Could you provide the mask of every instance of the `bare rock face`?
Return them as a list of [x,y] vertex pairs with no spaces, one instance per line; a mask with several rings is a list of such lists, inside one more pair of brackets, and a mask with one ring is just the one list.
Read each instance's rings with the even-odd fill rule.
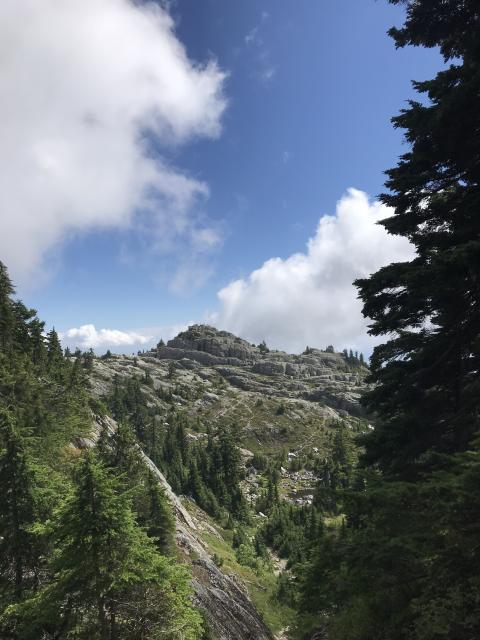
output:
[[178,366],[193,370],[203,377],[208,377],[207,369],[218,373],[232,386],[244,391],[272,396],[304,398],[356,416],[364,414],[358,400],[365,387],[364,379],[368,370],[362,366],[355,368],[348,364],[342,354],[307,348],[303,354],[288,354],[284,352],[263,350],[232,334],[207,325],[193,325],[166,344],[159,346],[146,355],[164,361],[176,361]]
[[281,361],[264,360],[256,362],[253,366],[253,371],[260,374],[265,375],[278,375],[285,374],[286,370],[286,363]]
[[[244,586],[232,577],[224,573],[213,561],[206,546],[198,534],[199,524],[189,513],[180,500],[172,490],[165,477],[145,453],[141,451],[142,458],[153,473],[164,490],[173,507],[176,523],[176,543],[185,561],[192,566],[192,584],[195,594],[195,602],[202,611],[217,640],[273,640],[273,636],[252,603]],[[95,427],[91,438],[75,444],[80,448],[87,448],[93,445],[103,426],[112,434],[117,430],[117,424],[113,419],[107,416],[100,418],[95,415]]]
[[255,359],[256,353],[260,353],[257,348],[252,346],[248,342],[225,331],[219,331],[214,328],[207,325],[192,325],[187,330],[168,342],[168,347],[188,351],[197,351],[206,353],[221,359],[232,358],[242,361],[247,361]]
[[360,403],[360,394],[344,389],[340,384],[327,389],[320,388],[308,395],[308,399],[314,401],[322,402],[336,409],[355,416],[361,416],[363,412]]
[[193,579],[192,584],[195,591],[195,598],[198,605],[203,611],[210,626],[219,640],[271,640],[273,637],[253,605],[245,588],[231,577],[225,574],[214,563],[201,539],[197,534],[198,524],[183,506],[180,500],[172,491],[170,486],[163,475],[149,458],[143,454],[146,463],[164,488],[173,505],[176,517],[176,542],[185,558],[192,566]]

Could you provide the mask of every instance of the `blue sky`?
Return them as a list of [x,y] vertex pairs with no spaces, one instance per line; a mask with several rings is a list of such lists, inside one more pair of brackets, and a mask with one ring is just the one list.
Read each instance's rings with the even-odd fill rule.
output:
[[[57,167],[55,151],[49,152],[47,165],[42,151],[42,179],[51,179],[52,214],[46,198],[42,211],[36,211],[35,199],[26,200],[18,216],[27,232],[41,215],[46,218],[30,243],[13,254],[9,202],[3,204],[4,243],[0,248],[18,283],[18,292],[51,325],[63,332],[86,325],[135,333],[155,340],[188,322],[208,320],[254,340],[264,338],[279,347],[297,350],[305,339],[321,347],[331,333],[341,349],[345,346],[369,349],[357,304],[351,311],[358,323],[341,329],[341,318],[351,314],[348,305],[328,321],[329,298],[344,297],[346,281],[322,289],[326,265],[292,283],[298,270],[290,258],[300,252],[301,270],[316,260],[305,247],[309,239],[317,240],[319,254],[325,255],[328,232],[317,233],[320,218],[329,213],[334,228],[340,215],[337,203],[341,198],[352,216],[343,222],[351,230],[333,232],[333,242],[349,244],[355,223],[368,244],[372,219],[354,218],[355,207],[374,217],[373,204],[357,193],[344,196],[351,186],[374,198],[382,189],[383,173],[405,149],[401,132],[394,130],[389,119],[413,96],[410,81],[431,77],[442,63],[437,52],[417,49],[396,50],[386,31],[392,24],[401,24],[403,10],[380,0],[241,0],[178,0],[169,7],[175,24],[158,33],[172,48],[185,46],[188,68],[205,74],[217,93],[202,100],[197,120],[184,116],[182,134],[166,135],[163,126],[152,132],[145,120],[133,137],[142,135],[144,153],[176,174],[202,185],[203,193],[195,195],[186,212],[168,204],[160,228],[151,229],[151,205],[125,205],[125,215],[115,217],[115,205],[126,193],[115,194],[108,181],[125,180],[116,165],[108,176],[108,156],[96,175],[94,168],[106,145],[103,133],[89,146],[75,172],[77,200],[55,201],[55,186],[64,187],[50,167]],[[18,100],[38,102],[38,109],[50,110],[45,86],[56,70],[61,81],[69,72],[69,59],[79,82],[58,94],[54,110],[59,122],[64,122],[62,109],[71,114],[70,95],[82,87],[82,63],[86,74],[104,63],[110,77],[116,78],[114,64],[122,64],[122,34],[135,27],[135,7],[126,0],[104,0],[111,12],[104,42],[87,55],[60,40],[57,48],[69,47],[65,65],[51,71],[52,58],[46,55],[36,86],[18,94]],[[23,10],[9,7],[4,17],[14,31],[29,10],[32,28],[42,32],[42,19],[27,0]],[[81,218],[84,194],[101,194],[104,184],[98,174],[110,185],[88,220]],[[357,275],[354,248],[349,266],[344,268],[338,245],[329,264],[346,278]],[[101,351],[107,346],[126,351],[144,346],[131,341],[118,344],[104,333],[105,340],[97,336],[95,347]],[[11,68],[30,71],[31,58],[13,43]],[[92,99],[91,122],[105,123],[111,106]],[[33,249],[39,259],[29,260],[32,244],[61,217],[63,226]],[[321,314],[312,300],[300,315],[289,311],[305,298],[317,296]],[[358,259],[358,275],[379,268],[375,260],[368,265],[363,254]],[[121,107],[128,108],[128,84],[112,85],[119,91]],[[77,29],[78,17],[67,12],[61,17],[67,28]],[[390,246],[391,258],[410,254],[408,247]],[[47,118],[38,120],[39,140],[45,140]],[[85,168],[92,166],[93,181],[82,183]],[[183,220],[173,238],[165,228],[176,224],[179,217]],[[95,2],[88,0],[83,7],[95,17]],[[205,72],[207,61],[216,61],[215,71]],[[280,262],[261,270],[265,262],[278,257]],[[162,198],[156,196],[153,207],[165,207]],[[259,269],[262,286],[250,274]],[[382,238],[375,238],[371,249],[382,245]],[[120,62],[114,58],[115,47],[120,47]],[[79,47],[88,30],[78,34]],[[78,211],[70,221],[69,206]],[[118,14],[118,35],[112,24]],[[180,101],[167,107],[179,111]],[[167,114],[170,127],[176,114]],[[136,105],[144,117],[147,107]],[[52,13],[58,5],[48,0]],[[69,145],[69,132],[62,137]],[[162,55],[154,63],[162,66]],[[82,341],[79,333],[71,341]]]

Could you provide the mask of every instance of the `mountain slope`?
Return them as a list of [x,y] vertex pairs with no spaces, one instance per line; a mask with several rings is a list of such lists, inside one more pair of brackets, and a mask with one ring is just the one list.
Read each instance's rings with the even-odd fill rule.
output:
[[265,452],[274,451],[283,446],[305,446],[305,434],[339,419],[350,423],[363,415],[358,399],[365,388],[366,368],[358,364],[350,365],[342,354],[310,349],[300,356],[277,351],[266,352],[231,334],[203,325],[194,325],[168,343],[136,357],[118,356],[96,361],[92,384],[93,391],[99,398],[111,389],[114,375],[148,377],[151,385],[146,391],[152,404],[157,407],[160,415],[174,406],[201,423],[235,424],[240,440],[254,449],[259,445]]
[[[202,539],[201,534],[206,528],[206,522],[192,516],[173,491],[162,473],[145,453],[141,452],[143,460],[164,490],[173,508],[176,524],[176,543],[182,560],[192,566],[192,583],[195,594],[195,602],[204,613],[206,621],[216,640],[271,640],[272,635],[252,603],[244,586],[233,577],[220,570],[213,561],[206,545]],[[114,419],[107,416],[95,416],[92,439],[84,439],[76,444],[82,448],[93,446],[104,428],[112,435],[117,431],[118,426]],[[218,536],[213,527],[208,528]]]
[[[357,359],[328,351],[309,349],[302,355],[293,355],[254,346],[231,334],[204,325],[195,325],[166,344],[136,356],[111,356],[95,359],[90,378],[92,395],[99,401],[99,413],[105,412],[101,401],[111,402],[117,390],[135,379],[139,387],[125,392],[127,396],[141,394],[154,437],[165,440],[173,415],[180,416],[186,426],[184,434],[192,446],[207,446],[207,441],[220,429],[226,429],[240,448],[242,474],[241,487],[247,502],[254,506],[266,490],[268,479],[258,462],[263,458],[284,460],[279,466],[279,491],[282,500],[298,507],[312,504],[318,474],[314,472],[331,450],[333,440],[341,425],[353,434],[367,427],[359,402],[367,370]],[[262,616],[275,632],[290,622],[291,611],[276,601],[277,576],[285,567],[285,562],[269,552],[268,566],[260,572],[254,563],[250,566],[239,560],[234,548],[235,537],[225,519],[211,518],[188,496],[176,496],[162,473],[144,453],[146,461],[168,493],[176,513],[176,542],[183,558],[191,564],[197,601],[203,610],[213,633],[220,640],[270,639],[271,633],[262,620]],[[267,517],[261,512],[249,517],[247,536],[252,542]],[[260,611],[260,616],[252,602],[252,598]]]

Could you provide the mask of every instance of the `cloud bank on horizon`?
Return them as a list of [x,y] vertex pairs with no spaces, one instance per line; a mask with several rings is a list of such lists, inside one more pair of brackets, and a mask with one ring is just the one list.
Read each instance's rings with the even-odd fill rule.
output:
[[270,346],[292,352],[301,352],[308,346],[320,348],[333,344],[337,350],[350,347],[370,352],[375,341],[367,335],[368,321],[361,315],[362,304],[352,283],[355,279],[368,276],[386,264],[410,260],[414,257],[414,248],[405,238],[389,235],[379,221],[393,214],[389,208],[377,201],[370,202],[366,193],[352,188],[338,201],[335,215],[321,216],[315,235],[308,241],[306,252],[294,254],[285,259],[277,257],[269,259],[260,267],[245,277],[231,282],[218,293],[219,309],[210,316],[210,322],[219,328],[228,330],[255,343],[265,339]]
[[[124,0],[61,0],[21,0],[2,0],[0,7],[0,46],[2,72],[0,76],[0,165],[0,253],[16,281],[23,282],[45,270],[49,255],[73,235],[97,229],[138,229],[154,251],[174,251],[188,246],[191,264],[194,252],[201,257],[220,243],[219,232],[196,211],[208,194],[208,185],[188,175],[165,160],[168,149],[201,136],[214,137],[220,134],[222,114],[226,106],[223,90],[225,75],[213,60],[202,66],[191,61],[174,33],[174,23],[168,12],[155,3],[140,4]],[[152,139],[157,152],[152,154]]]
[[[217,311],[206,315],[206,322],[256,343],[266,340],[269,346],[295,353],[302,352],[306,346],[323,348],[332,343],[338,351],[347,348],[362,350],[368,355],[376,341],[367,335],[368,321],[361,314],[362,305],[353,282],[356,278],[366,277],[388,263],[411,260],[415,254],[413,246],[403,237],[389,235],[378,222],[392,215],[392,210],[377,201],[370,201],[366,193],[352,188],[338,201],[335,215],[321,216],[315,235],[308,240],[306,252],[294,254],[285,259],[271,258],[245,278],[233,281],[218,292],[219,307]],[[96,330],[93,324],[67,330],[62,338],[71,345],[94,349],[111,348],[120,351],[125,347],[150,347],[161,337],[168,340],[188,325],[182,324],[177,326],[154,328],[147,333],[109,329]]]
[[76,328],[72,328],[68,330],[60,336],[63,342],[83,348],[89,348],[98,349],[106,347],[118,348],[145,345],[151,340],[151,336],[145,335],[131,331],[123,331],[116,329],[104,329],[97,330],[93,324],[86,324]]
[[177,324],[130,331],[105,328],[97,329],[94,324],[87,324],[72,328],[59,334],[62,344],[74,349],[78,347],[83,350],[91,348],[99,353],[106,349],[110,349],[116,352],[121,353],[131,349],[148,349],[154,346],[161,338],[167,341],[186,329],[190,323]]

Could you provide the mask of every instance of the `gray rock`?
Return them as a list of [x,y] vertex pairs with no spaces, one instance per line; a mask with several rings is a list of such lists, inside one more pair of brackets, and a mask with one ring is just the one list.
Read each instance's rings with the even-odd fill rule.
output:
[[262,360],[257,362],[253,366],[253,371],[262,375],[281,375],[285,374],[286,370],[286,363],[281,361],[277,362],[270,360]]
[[[291,452],[301,451],[306,442],[291,445],[296,432],[309,433],[309,447],[315,444],[319,426],[323,429],[343,418],[349,426],[353,416],[363,415],[358,399],[364,389],[367,370],[350,367],[341,354],[312,349],[303,354],[288,354],[279,350],[266,353],[230,333],[202,325],[194,325],[168,343],[136,358],[121,355],[106,361],[95,358],[91,379],[91,396],[99,398],[111,391],[115,375],[125,380],[135,374],[141,379],[148,370],[154,386],[143,385],[158,429],[165,429],[169,411],[176,405],[191,418],[205,425],[232,425],[246,446],[270,445],[275,449],[284,443]],[[219,640],[271,640],[271,635],[252,603],[243,585],[216,566],[201,536],[209,525],[197,508],[194,512],[199,518],[193,517],[180,498],[174,494],[162,474],[145,455],[145,461],[165,489],[175,510],[177,545],[185,559],[192,567],[195,598]],[[282,470],[283,478],[288,484],[293,500],[310,501],[314,482],[305,476]],[[245,488],[248,500],[255,500],[261,491],[251,464],[251,451],[243,450],[242,459],[246,469]],[[72,445],[83,447],[92,446],[94,438],[83,438]],[[102,424],[110,430],[117,428],[113,420],[104,417]],[[206,434],[192,432],[187,435],[193,440],[205,438]],[[277,416],[278,405],[284,405],[285,411]],[[299,484],[303,493],[297,491]]]
[[258,349],[251,346],[248,342],[225,331],[219,331],[214,328],[207,325],[192,325],[185,331],[181,333],[175,338],[168,342],[168,347],[171,348],[204,352],[220,358],[235,358],[242,361],[254,359],[255,354],[259,353]]
[[[192,584],[195,594],[195,602],[204,612],[206,618],[218,640],[273,640],[273,636],[263,621],[250,599],[245,587],[232,577],[222,572],[213,561],[198,533],[199,525],[186,509],[173,491],[162,473],[144,452],[140,450],[142,458],[163,488],[173,507],[176,519],[176,542],[186,561],[191,564],[193,577]],[[102,427],[106,426],[109,432],[114,433],[118,426],[112,418],[94,416],[94,428],[91,438],[82,442],[83,447],[90,447],[97,440]]]

